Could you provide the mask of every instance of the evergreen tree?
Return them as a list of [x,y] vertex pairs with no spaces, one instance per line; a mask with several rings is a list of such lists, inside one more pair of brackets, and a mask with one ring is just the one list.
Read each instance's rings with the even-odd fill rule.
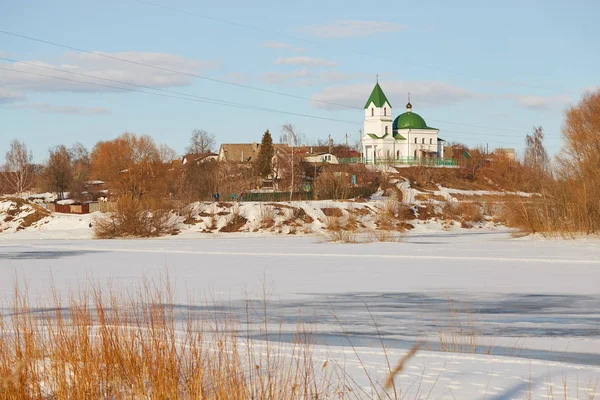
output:
[[271,174],[272,170],[272,160],[274,153],[273,143],[271,135],[268,129],[264,134],[262,138],[261,145],[258,156],[258,172],[261,177],[266,178]]

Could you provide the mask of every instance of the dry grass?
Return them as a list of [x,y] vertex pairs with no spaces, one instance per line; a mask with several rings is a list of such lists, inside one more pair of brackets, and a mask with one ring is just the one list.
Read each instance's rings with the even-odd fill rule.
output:
[[329,230],[328,235],[329,241],[335,243],[357,243],[359,242],[357,233],[355,231],[342,229],[330,231]]
[[[396,234],[391,234],[392,232],[401,233],[413,227],[405,221],[412,219],[412,214],[409,208],[404,205],[399,201],[395,199],[387,199],[382,206],[376,209],[375,222],[378,231],[383,231],[380,233],[372,232],[376,239],[380,238],[385,239],[381,241],[388,241],[390,235],[402,239]],[[385,231],[391,233],[386,235]]]
[[330,215],[325,217],[325,226],[328,232],[336,232],[345,230],[344,220],[343,220],[342,216],[338,216]]
[[258,223],[261,229],[268,229],[273,227],[275,223],[276,210],[273,206],[269,205],[261,205],[259,210],[258,217]]
[[340,208],[332,207],[324,207],[326,208],[321,208],[321,210],[326,217],[343,217],[343,212]]
[[240,231],[240,229],[244,227],[248,221],[246,217],[241,212],[239,205],[234,206],[230,209],[232,210],[227,217],[226,224],[218,232],[236,232]]
[[21,230],[33,225],[51,214],[48,210],[36,204],[27,201],[21,198],[13,197],[0,197],[0,201],[9,201],[13,203],[6,211],[6,217],[4,218],[4,222],[9,222],[15,220],[19,214],[30,211],[27,215],[22,218],[17,227],[16,230]]
[[244,331],[232,318],[211,316],[203,318],[190,314],[182,320],[176,319],[172,291],[168,286],[146,284],[137,292],[126,295],[116,290],[104,291],[97,286],[73,295],[64,303],[55,292],[48,307],[32,309],[22,288],[15,287],[12,312],[0,320],[0,396],[4,399],[142,399],[147,398],[168,399],[249,399],[346,398],[352,394],[349,385],[329,368],[313,359],[308,331],[299,326],[296,341],[282,351],[277,344],[265,343],[257,346],[252,340],[241,340],[234,332]]
[[471,228],[475,222],[476,223],[483,221],[484,218],[483,207],[480,203],[474,202],[447,202],[444,207],[442,217],[446,220],[455,220],[460,222],[463,228]]
[[96,238],[107,239],[122,237],[155,237],[168,234],[172,234],[176,232],[177,220],[172,212],[171,204],[165,201],[159,200],[146,200],[134,199],[129,196],[125,196],[118,199],[114,207],[114,211],[106,215],[94,218],[93,223],[94,234]]

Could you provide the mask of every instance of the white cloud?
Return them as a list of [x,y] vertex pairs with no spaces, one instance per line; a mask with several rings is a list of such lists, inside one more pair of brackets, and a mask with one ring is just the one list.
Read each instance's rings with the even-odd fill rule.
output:
[[70,106],[58,105],[46,103],[25,103],[21,104],[17,104],[10,106],[10,108],[17,109],[32,109],[37,111],[46,113],[67,114],[89,115],[106,114],[110,114],[110,110],[100,107],[90,107]]
[[[187,86],[193,83],[194,77],[168,71],[168,69],[194,74],[199,74],[204,70],[217,67],[216,63],[209,61],[187,59],[178,55],[167,53],[130,52],[102,53],[112,56],[136,62],[148,64],[164,69],[161,70],[108,58],[97,56],[93,54],[69,53],[64,54],[55,65],[42,61],[27,61],[36,65],[62,69],[106,79],[122,81],[138,85],[160,88],[179,86]],[[19,63],[1,63],[0,67],[13,69],[14,71],[0,70],[0,85],[18,92],[115,92],[120,90],[112,88],[54,79],[49,77],[58,77],[72,80],[94,82],[102,85],[119,86],[119,84],[71,74]],[[47,76],[39,76],[34,74],[41,74]]]
[[[381,85],[389,100],[396,109],[403,109],[407,100],[407,93],[411,91],[411,102],[416,112],[420,108],[457,104],[462,101],[475,100],[481,101],[491,99],[490,95],[471,92],[462,88],[441,82],[418,81],[414,82],[402,81],[387,81]],[[328,87],[312,96],[313,105],[321,108],[332,109],[345,109],[348,108],[329,103],[335,103],[362,108],[373,88],[374,83],[367,84],[341,85]]]
[[407,26],[389,22],[375,21],[340,20],[328,24],[322,25],[309,26],[301,29],[314,37],[331,38],[360,37],[380,33],[384,33],[397,32],[406,29]]
[[525,96],[517,95],[507,95],[506,97],[510,99],[514,99],[515,103],[519,106],[523,107],[530,110],[541,111],[553,109],[558,107],[562,107],[572,100],[570,97],[566,95],[539,96],[533,95]]
[[276,64],[295,65],[307,66],[318,67],[333,67],[338,65],[334,62],[329,60],[316,58],[305,56],[298,56],[294,57],[284,57],[278,58],[275,62]]
[[291,81],[297,79],[306,79],[311,78],[315,75],[307,69],[305,68],[299,70],[288,72],[268,72],[263,74],[261,78],[264,82],[272,84],[279,84]]
[[325,71],[313,72],[306,68],[289,72],[269,72],[262,75],[262,80],[267,83],[274,84],[291,83],[295,86],[311,86],[319,84],[326,84],[344,82],[362,77],[362,74],[350,73],[346,73],[339,71]]
[[263,47],[275,49],[285,50],[289,50],[295,52],[303,52],[307,49],[296,47],[286,42],[274,41],[266,41],[268,42],[263,42]]
[[11,102],[19,101],[24,99],[24,96],[20,93],[18,91],[14,90],[4,87],[0,87],[0,104],[13,103]]

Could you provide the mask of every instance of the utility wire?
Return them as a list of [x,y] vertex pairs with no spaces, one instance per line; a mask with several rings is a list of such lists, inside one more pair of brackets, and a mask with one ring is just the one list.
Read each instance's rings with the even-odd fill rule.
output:
[[[273,94],[285,96],[320,103],[338,106],[351,109],[359,110],[363,110],[363,108],[338,103],[315,99],[308,97],[295,95],[287,93],[269,90],[247,85],[235,83],[191,73],[153,65],[106,54],[57,43],[33,37],[6,31],[0,29],[0,33],[38,42],[72,50],[97,56],[120,61],[136,65],[144,66],[149,68],[197,78],[210,81]],[[479,126],[447,121],[429,119],[432,121],[443,123],[472,127],[483,129],[501,131],[514,132],[522,134],[522,130],[503,128]]]
[[[401,63],[412,66],[468,77],[473,79],[490,81],[492,82],[548,91],[555,92],[555,88],[526,84],[521,82],[497,79],[491,77],[479,76],[474,75],[463,72],[440,68],[435,66],[420,64],[405,60],[392,59],[378,54],[365,52],[353,49],[343,48],[327,43],[275,31],[271,31],[242,23],[234,22],[190,11],[145,0],[133,0],[139,3],[144,4],[185,14],[216,22],[230,25],[268,34],[274,35],[317,45],[370,57]],[[565,93],[576,94],[574,91],[564,91]]]
[[[164,96],[185,100],[188,98],[193,99],[210,104],[222,105],[240,108],[264,111],[269,111],[281,113],[287,113],[289,112],[279,110],[267,109],[240,103],[236,103],[187,93],[158,88],[121,81],[62,69],[9,58],[0,57],[1,60],[59,72],[94,79],[156,91],[169,94],[174,96]],[[489,134],[459,131],[443,130],[443,132],[465,134],[473,136],[500,137],[510,137],[509,135]],[[105,85],[100,85],[103,87],[113,88],[121,90],[139,92],[139,93],[157,95],[158,93],[134,90],[127,88]],[[341,120],[335,120],[335,122],[343,122],[359,126],[361,123],[357,121]],[[31,72],[8,68],[1,68],[8,71],[30,74]],[[72,80],[68,80],[72,82],[95,85],[94,83],[86,81]],[[34,74],[34,75],[58,79],[58,77],[51,75]],[[319,118],[319,119],[328,117],[310,116]]]
[[359,125],[359,122],[349,121],[300,113],[290,112],[280,110],[244,105],[239,105],[218,100],[213,101],[196,99],[187,94],[183,94],[179,96],[161,93],[148,92],[134,89],[102,84],[91,82],[77,80],[25,71],[8,68],[0,67],[0,70],[4,70],[14,72],[65,81],[102,87],[122,90],[165,97],[204,103],[216,104],[231,107],[248,109],[296,116],[314,119],[331,121],[355,125]]
[[2,30],[0,30],[0,33],[29,40],[64,48],[71,50],[94,55],[127,63],[143,66],[154,69],[163,71],[187,76],[209,81],[247,89],[299,99],[305,100],[347,108],[355,109],[358,107],[322,100],[313,99],[309,97],[296,95],[257,87],[223,80],[192,73],[154,65],[127,59],[99,52],[79,48],[33,37]]

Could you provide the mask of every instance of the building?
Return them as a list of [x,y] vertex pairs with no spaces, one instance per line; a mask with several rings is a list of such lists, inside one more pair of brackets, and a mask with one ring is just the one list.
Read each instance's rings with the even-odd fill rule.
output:
[[[253,143],[229,144],[222,144],[220,147],[217,159],[218,161],[229,162],[246,163],[253,162],[257,160],[261,145],[260,143],[255,142]],[[288,144],[273,144],[274,154],[286,153],[290,151]]]
[[209,161],[216,161],[218,158],[218,154],[210,152],[194,154],[185,154],[180,161],[181,165],[186,167],[195,163],[198,164]]
[[313,153],[308,153],[300,154],[305,162],[313,164],[320,164],[324,163],[335,164],[339,164],[339,161],[335,154],[326,152],[317,154]]
[[364,107],[365,112],[364,131],[361,140],[362,153],[365,163],[388,162],[392,163],[399,162],[421,160],[434,158],[443,159],[443,149],[445,141],[438,137],[438,129],[428,126],[423,118],[412,111],[412,106],[410,102],[410,92],[406,107],[406,111],[393,119],[392,106],[377,82]]
[[515,149],[513,148],[497,148],[494,150],[494,154],[498,156],[501,156],[513,161],[516,159],[515,153]]

